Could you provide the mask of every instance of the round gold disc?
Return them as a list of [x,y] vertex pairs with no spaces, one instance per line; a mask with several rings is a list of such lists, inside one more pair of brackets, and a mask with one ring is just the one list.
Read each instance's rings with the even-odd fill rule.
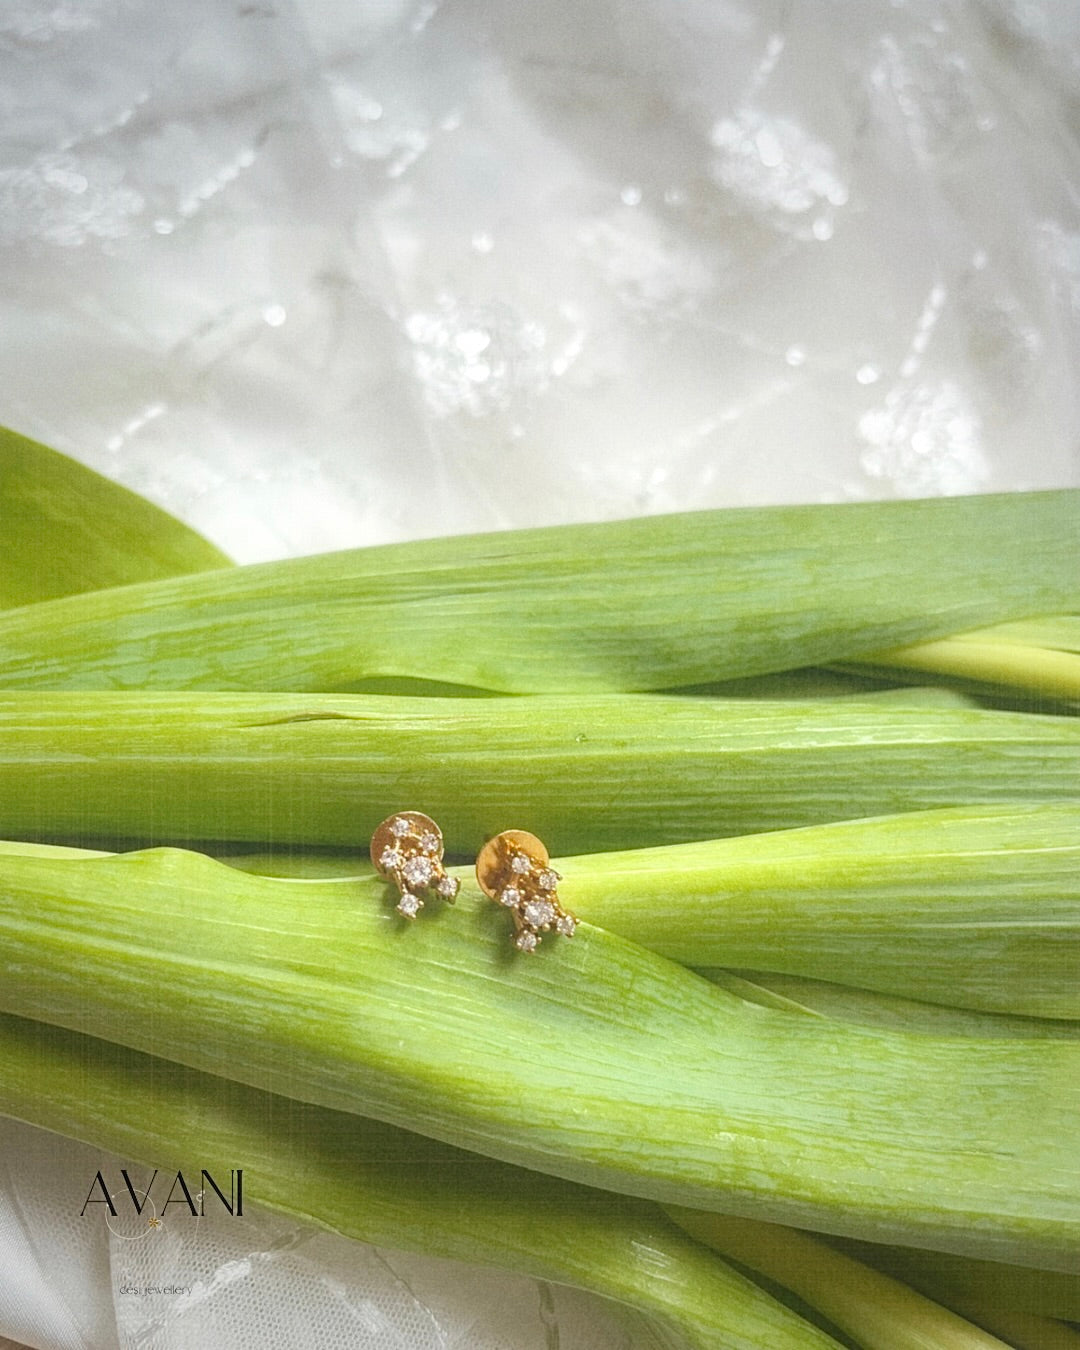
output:
[[476,866],[477,881],[482,891],[490,898],[495,898],[508,882],[512,874],[510,860],[515,853],[523,853],[541,867],[549,863],[549,853],[542,841],[527,831],[512,829],[501,833],[484,844],[477,857]]

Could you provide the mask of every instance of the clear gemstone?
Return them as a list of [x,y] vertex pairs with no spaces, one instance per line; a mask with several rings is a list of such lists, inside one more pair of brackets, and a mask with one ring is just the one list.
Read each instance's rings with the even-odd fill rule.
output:
[[438,852],[440,845],[440,840],[438,835],[433,832],[428,831],[423,834],[420,839],[420,847],[421,851],[428,854],[432,854]]
[[539,938],[536,933],[527,930],[522,932],[516,937],[515,944],[518,949],[524,952],[533,952],[539,943]]
[[400,901],[397,907],[398,911],[404,916],[412,918],[416,916],[419,910],[423,907],[423,903],[420,897],[406,891],[401,897]]
[[455,898],[459,890],[460,884],[458,879],[450,876],[442,876],[437,883],[437,890],[440,895],[446,898],[450,899]]
[[402,868],[402,872],[406,880],[410,885],[423,886],[431,881],[434,870],[431,860],[427,857],[416,855],[407,859]]
[[411,830],[411,823],[407,818],[399,816],[392,821],[390,828],[393,835],[397,838],[402,838],[408,835]]
[[535,899],[530,901],[524,906],[523,916],[525,920],[531,927],[540,928],[551,923],[555,916],[555,909],[549,901],[544,899]]
[[551,869],[544,869],[539,875],[537,879],[538,885],[541,890],[550,891],[554,890],[559,879],[558,873]]
[[527,855],[523,853],[517,853],[511,857],[510,867],[515,874],[522,875],[528,873],[531,869],[531,861]]
[[556,927],[558,932],[562,935],[568,937],[572,937],[576,930],[576,921],[572,915],[565,914],[559,917]]
[[521,901],[521,894],[519,890],[514,887],[506,887],[498,898],[501,904],[508,907],[514,907]]
[[379,861],[380,867],[388,871],[392,871],[399,867],[402,861],[402,855],[395,847],[388,845],[381,853]]

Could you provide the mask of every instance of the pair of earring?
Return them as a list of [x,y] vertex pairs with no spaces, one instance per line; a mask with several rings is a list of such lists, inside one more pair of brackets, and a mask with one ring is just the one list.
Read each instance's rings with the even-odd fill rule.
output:
[[[479,886],[488,897],[510,912],[514,920],[513,943],[519,951],[532,952],[538,947],[543,933],[553,931],[572,938],[577,920],[563,908],[556,893],[560,875],[551,868],[548,850],[536,836],[521,830],[507,830],[485,843],[476,859],[476,873]],[[421,812],[405,811],[386,818],[376,829],[371,840],[371,858],[379,875],[395,883],[399,892],[398,913],[414,920],[424,904],[421,892],[432,892],[450,903],[455,902],[461,883],[447,874],[443,865],[443,835],[436,823]]]

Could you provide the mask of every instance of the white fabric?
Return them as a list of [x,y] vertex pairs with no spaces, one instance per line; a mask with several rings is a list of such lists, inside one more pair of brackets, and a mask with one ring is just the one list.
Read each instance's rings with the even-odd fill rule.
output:
[[[1080,159],[1073,118],[1080,77],[1080,9],[1045,0],[837,0],[813,6],[743,0],[290,0],[6,0],[0,7],[0,387],[0,420],[67,450],[183,515],[242,561],[431,534],[731,503],[933,494],[1080,483]],[[19,1125],[0,1131],[0,1333],[41,1349],[277,1345],[595,1350],[625,1345],[627,1335],[596,1301],[522,1281],[369,1250],[254,1214],[241,1240],[137,1247],[73,1217],[91,1153]],[[148,1285],[152,1259],[201,1292],[182,1306],[118,1292],[128,1270]]]
[[[29,1346],[52,1350],[262,1350],[266,1347],[308,1347],[333,1350],[551,1350],[553,1327],[561,1345],[629,1350],[628,1332],[594,1298],[534,1281],[365,1246],[282,1219],[245,1201],[243,1218],[230,1218],[207,1197],[205,1218],[192,1218],[184,1208],[167,1210],[158,1229],[134,1218],[121,1189],[120,1168],[126,1166],[135,1187],[150,1180],[148,1170],[82,1145],[61,1142],[44,1132],[0,1117],[0,1313],[0,1328]],[[94,1204],[79,1216],[98,1170],[116,1189],[116,1219]]]
[[432,533],[736,502],[959,492],[1076,482],[1080,331],[1080,156],[1072,111],[1080,64],[1080,9],[1050,0],[834,0],[821,6],[739,0],[351,0],[236,4],[218,0],[8,0],[0,9],[0,319],[11,340],[0,354],[0,414],[179,510],[243,560]]

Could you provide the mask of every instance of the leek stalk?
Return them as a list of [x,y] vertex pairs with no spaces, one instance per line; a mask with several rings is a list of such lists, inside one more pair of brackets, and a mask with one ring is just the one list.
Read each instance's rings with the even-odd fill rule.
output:
[[832,1243],[863,1262],[870,1264],[949,1306],[1021,1313],[1052,1320],[1080,1321],[1080,1266],[1067,1272],[1040,1270],[940,1252],[835,1239]]
[[442,911],[406,927],[370,882],[303,882],[253,877],[181,850],[154,851],[82,861],[7,855],[0,858],[0,1007],[332,1108],[367,1114],[465,1148],[591,1185],[695,1208],[724,1210],[879,1241],[929,1247],[1066,1270],[1080,1255],[1080,1044],[1055,1040],[981,1040],[903,1034],[784,1013],[744,1001],[609,933],[582,924],[572,942],[551,937],[535,959],[513,954],[498,907],[464,895],[450,923]]
[[368,838],[388,812],[414,806],[440,821],[450,851],[473,856],[487,836],[525,824],[558,856],[746,834],[851,818],[941,807],[1080,800],[1080,723],[1072,719],[966,709],[868,705],[851,701],[755,701],[619,695],[483,699],[394,698],[389,696],[0,692],[0,835],[41,839],[169,841],[234,840],[265,844],[350,845]]
[[648,691],[845,660],[1010,619],[1067,611],[1080,605],[1080,490],[843,505],[726,510],[422,541],[257,565],[59,599],[0,615],[0,687],[339,691],[360,689],[365,681],[428,681],[507,693]]
[[0,1112],[161,1169],[203,1166],[217,1175],[239,1166],[245,1171],[245,1199],[366,1242],[503,1268],[594,1291],[656,1318],[697,1349],[839,1350],[835,1342],[686,1237],[654,1206],[494,1162],[377,1122],[288,1100],[119,1047],[16,1017],[0,1016]]
[[692,1236],[727,1257],[792,1291],[867,1350],[1010,1350],[1004,1342],[915,1291],[802,1232],[776,1225],[671,1207],[670,1216]]
[[743,972],[699,968],[698,973],[741,997],[775,1007],[866,1025],[933,1034],[996,1039],[1006,1037],[1080,1040],[1080,1021],[979,1012],[929,1003],[910,997],[886,995],[844,985],[770,972]]
[[567,858],[556,865],[567,876],[561,892],[575,913],[684,964],[778,971],[961,1007],[1050,1018],[1080,1018],[1080,805],[1046,804],[1038,806],[927,811],[691,844]]
[[1080,654],[1006,642],[977,642],[971,634],[963,639],[953,638],[895,648],[866,657],[859,667],[872,666],[890,674],[913,672],[921,679],[927,676],[943,677],[966,688],[987,688],[991,691],[1014,690],[1072,707],[1080,706]]

